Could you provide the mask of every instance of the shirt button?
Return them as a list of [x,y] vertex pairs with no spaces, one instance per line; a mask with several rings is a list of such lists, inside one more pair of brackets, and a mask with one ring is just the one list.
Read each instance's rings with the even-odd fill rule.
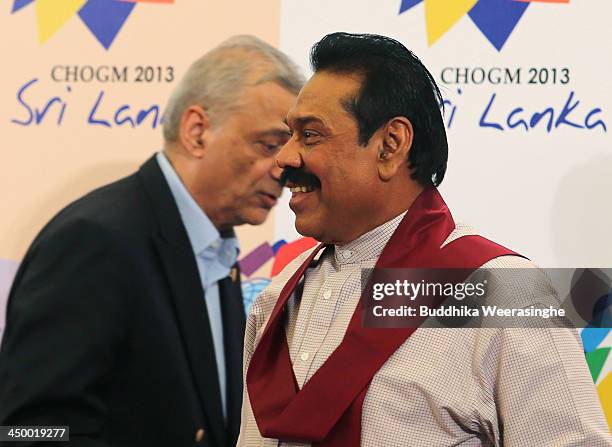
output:
[[211,246],[214,250],[218,250],[221,244],[222,243],[218,240],[214,241],[211,245]]
[[300,357],[303,362],[307,361],[309,357],[309,353],[307,352],[303,352]]
[[353,254],[353,252],[349,250],[345,251],[344,250],[343,255],[344,259],[349,259]]
[[324,291],[323,296],[324,299],[327,300],[331,297],[332,293],[332,290],[330,289],[328,289]]

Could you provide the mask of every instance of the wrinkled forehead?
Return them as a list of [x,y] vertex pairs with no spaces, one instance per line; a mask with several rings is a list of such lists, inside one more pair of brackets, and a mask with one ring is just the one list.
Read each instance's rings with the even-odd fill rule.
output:
[[342,102],[353,99],[358,92],[361,85],[361,80],[358,76],[346,74],[339,74],[323,71],[313,75],[300,92],[294,107],[289,112],[287,116],[287,120],[290,125],[296,121],[308,116],[317,116],[328,121],[332,121],[344,115],[349,116]]

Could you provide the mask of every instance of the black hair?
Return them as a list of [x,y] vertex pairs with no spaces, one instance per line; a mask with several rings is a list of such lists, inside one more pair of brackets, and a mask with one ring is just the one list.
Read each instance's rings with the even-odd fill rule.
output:
[[357,74],[362,76],[362,83],[356,97],[343,102],[343,106],[355,117],[359,130],[359,144],[366,145],[374,132],[395,116],[405,116],[412,124],[414,135],[408,159],[408,165],[412,172],[411,177],[424,186],[440,185],[446,171],[448,152],[448,146],[442,114],[440,109],[443,103],[440,91],[432,75],[417,57],[401,43],[389,37],[371,34],[354,34],[342,32],[336,32],[325,36],[312,47],[310,57],[311,66],[315,72],[324,71],[343,74]]

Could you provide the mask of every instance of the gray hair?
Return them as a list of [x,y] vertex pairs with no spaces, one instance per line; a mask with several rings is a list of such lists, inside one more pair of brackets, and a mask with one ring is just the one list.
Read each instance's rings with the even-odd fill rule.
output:
[[190,105],[200,105],[206,110],[213,125],[221,121],[225,115],[236,108],[242,89],[248,85],[255,85],[270,81],[275,82],[297,95],[304,83],[304,78],[295,64],[282,52],[254,36],[242,35],[232,37],[201,57],[192,64],[181,81],[171,95],[166,108],[163,127],[164,139],[169,142],[177,141],[180,122],[183,113]]

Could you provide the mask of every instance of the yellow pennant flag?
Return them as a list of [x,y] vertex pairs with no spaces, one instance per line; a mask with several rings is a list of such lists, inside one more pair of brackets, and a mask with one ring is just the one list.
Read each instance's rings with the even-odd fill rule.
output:
[[45,42],[67,22],[70,18],[76,14],[87,0],[36,0],[36,10],[39,40],[41,44]]
[[425,10],[428,44],[431,46],[443,35],[476,4],[478,0],[425,0]]

